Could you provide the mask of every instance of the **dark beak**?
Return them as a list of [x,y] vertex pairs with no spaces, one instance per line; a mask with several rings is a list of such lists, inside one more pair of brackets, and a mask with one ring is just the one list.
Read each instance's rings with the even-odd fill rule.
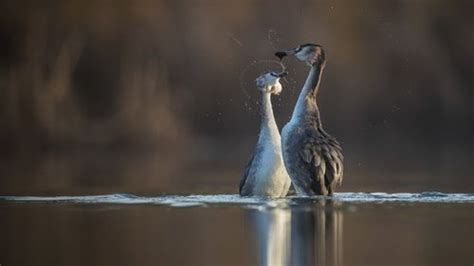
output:
[[287,53],[283,51],[279,51],[275,53],[275,57],[276,55],[281,61],[286,55],[287,57]]
[[288,72],[286,71],[284,71],[276,75],[280,78],[283,78],[287,76],[288,74]]
[[289,49],[278,51],[275,53],[275,57],[276,55],[281,61],[284,57],[295,54],[296,52],[296,48],[294,49]]

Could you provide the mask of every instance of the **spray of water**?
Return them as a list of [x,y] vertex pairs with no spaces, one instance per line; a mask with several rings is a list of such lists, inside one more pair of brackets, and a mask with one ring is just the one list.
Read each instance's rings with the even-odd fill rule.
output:
[[[239,76],[239,81],[241,90],[245,96],[244,106],[245,110],[250,112],[254,108],[258,105],[258,101],[252,100],[252,97],[250,91],[255,89],[255,81],[256,77],[264,73],[271,71],[276,71],[271,66],[277,66],[281,69],[277,72],[289,71],[286,67],[281,61],[277,60],[269,60],[262,59],[258,60],[254,60],[242,69]],[[289,93],[293,96],[296,93],[293,87],[296,83],[296,80],[291,76],[294,76],[295,70],[291,68],[289,75],[281,79],[288,88]],[[277,106],[280,106],[284,101],[283,97],[277,97]],[[249,73],[253,74],[251,77]]]
[[[288,71],[287,67],[283,63],[282,61],[274,60],[261,59],[259,60],[254,60],[244,67],[240,73],[239,80],[241,90],[245,96],[244,107],[244,111],[251,112],[255,107],[256,109],[259,102],[253,99],[249,92],[255,88],[254,81],[257,76],[270,71],[276,71],[271,67],[276,66],[280,67],[280,72]],[[274,29],[269,29],[267,33],[267,39],[270,47],[275,51],[279,50],[281,38],[278,32]],[[289,75],[281,79],[288,88],[289,93],[294,97],[295,91],[293,87],[296,83],[296,80],[292,77],[296,73],[295,69],[291,69]],[[281,97],[276,97],[276,106],[280,106],[286,101]],[[249,73],[253,74],[251,77]]]
[[279,45],[280,39],[279,35],[277,31],[273,29],[269,29],[267,35],[267,40],[269,41],[269,45],[272,47],[274,51],[276,51],[278,50],[277,46]]
[[[281,62],[277,60],[269,60],[261,59],[259,60],[255,60],[250,63],[242,69],[240,73],[239,78],[240,87],[246,98],[245,103],[244,101],[244,106],[247,111],[252,111],[252,106],[248,102],[254,102],[258,105],[258,101],[252,101],[252,97],[248,90],[254,89],[255,85],[254,86],[256,77],[264,73],[268,72],[272,65],[276,65],[280,68],[280,72],[286,71],[285,65]],[[250,77],[246,74],[253,70],[263,67],[265,70],[260,72],[254,76]],[[253,71],[251,72],[257,72]]]

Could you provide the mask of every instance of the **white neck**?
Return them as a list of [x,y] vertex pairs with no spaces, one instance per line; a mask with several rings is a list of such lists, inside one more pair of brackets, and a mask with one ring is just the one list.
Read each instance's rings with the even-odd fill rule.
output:
[[266,92],[262,92],[261,115],[261,125],[259,141],[264,139],[271,138],[271,139],[276,138],[280,139],[280,136],[276,122],[274,117],[272,105],[271,100],[271,94]]

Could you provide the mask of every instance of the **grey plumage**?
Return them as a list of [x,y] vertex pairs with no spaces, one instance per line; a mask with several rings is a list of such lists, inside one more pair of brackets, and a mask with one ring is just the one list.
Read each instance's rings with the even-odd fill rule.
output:
[[253,196],[252,191],[253,187],[252,185],[255,181],[256,172],[257,170],[256,165],[259,165],[261,160],[261,156],[263,149],[262,145],[258,143],[257,143],[256,147],[250,159],[245,168],[243,175],[242,175],[239,187],[239,194],[242,196]]
[[299,59],[306,62],[311,68],[304,86],[301,92],[290,122],[283,128],[282,135],[282,149],[285,165],[298,195],[304,195],[308,196],[319,195],[333,195],[335,184],[341,184],[343,176],[343,160],[342,149],[338,141],[323,130],[319,110],[316,99],[321,77],[325,64],[325,56],[321,46],[307,44],[294,49],[278,52],[276,55],[281,58],[287,55],[294,55]]
[[291,136],[286,147],[292,147],[283,150],[283,154],[292,154],[285,157],[285,164],[298,194],[304,194],[309,196],[318,195],[331,195],[334,191],[334,186],[342,183],[343,173],[343,160],[342,149],[336,139],[327,134],[322,128],[318,128],[315,123],[310,120],[293,131],[287,132]]

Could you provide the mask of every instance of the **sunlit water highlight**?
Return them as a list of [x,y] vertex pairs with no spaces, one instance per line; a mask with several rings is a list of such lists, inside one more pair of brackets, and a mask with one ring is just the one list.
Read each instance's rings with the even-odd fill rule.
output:
[[101,195],[75,196],[52,196],[48,197],[32,196],[0,196],[0,200],[8,201],[21,202],[56,203],[85,203],[92,204],[97,203],[120,204],[150,204],[167,205],[175,207],[185,207],[215,204],[239,204],[249,206],[284,207],[297,205],[303,201],[307,203],[313,201],[317,201],[323,199],[330,199],[336,202],[350,202],[373,203],[396,202],[427,203],[474,203],[474,194],[448,193],[434,192],[412,193],[387,193],[383,192],[363,193],[355,193],[348,192],[344,193],[336,193],[333,198],[319,196],[319,197],[304,198],[295,196],[284,198],[274,199],[258,197],[241,197],[236,194],[194,195],[171,195],[152,197],[145,197],[124,193]]

